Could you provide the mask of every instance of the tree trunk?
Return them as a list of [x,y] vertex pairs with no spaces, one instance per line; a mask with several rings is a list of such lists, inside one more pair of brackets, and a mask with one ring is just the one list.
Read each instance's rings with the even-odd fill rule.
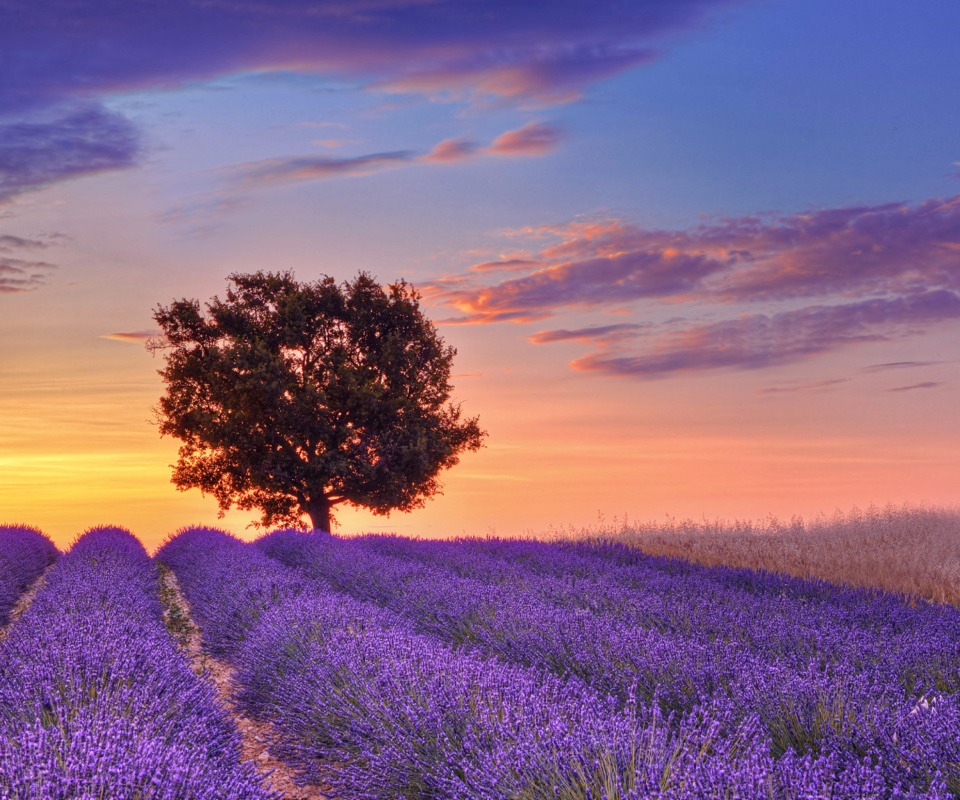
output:
[[318,530],[329,533],[331,529],[331,522],[330,515],[331,505],[325,497],[321,497],[316,500],[307,502],[302,508],[309,515],[314,531]]

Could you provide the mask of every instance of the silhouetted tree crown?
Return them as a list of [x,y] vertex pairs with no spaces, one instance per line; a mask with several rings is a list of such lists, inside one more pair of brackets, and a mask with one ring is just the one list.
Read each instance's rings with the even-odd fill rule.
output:
[[297,283],[291,273],[232,274],[225,300],[214,297],[203,312],[198,301],[182,299],[153,313],[163,333],[148,343],[151,352],[164,351],[166,392],[155,409],[162,433],[183,441],[171,480],[181,490],[196,487],[216,497],[222,513],[232,506],[263,511],[261,526],[299,525],[305,513],[315,528],[330,531],[331,507],[345,502],[380,514],[420,507],[442,488],[437,474],[458,463],[460,452],[480,449],[484,435],[476,418],[462,419],[459,405],[449,404],[451,364],[457,350],[445,345],[432,323],[419,310],[419,294],[403,280],[383,288],[365,273],[340,286],[328,275],[313,283]]

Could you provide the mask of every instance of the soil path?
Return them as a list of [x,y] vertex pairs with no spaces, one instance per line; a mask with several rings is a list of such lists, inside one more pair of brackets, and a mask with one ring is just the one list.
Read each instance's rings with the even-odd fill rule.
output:
[[279,793],[286,800],[327,800],[320,786],[296,784],[296,772],[284,762],[274,757],[269,750],[269,743],[273,737],[272,725],[252,719],[237,708],[233,701],[236,692],[235,671],[226,663],[202,652],[200,631],[190,618],[190,610],[172,571],[163,569],[161,589],[163,596],[165,621],[188,655],[195,670],[211,679],[224,705],[242,737],[242,759],[252,761],[262,777],[263,786]]
[[37,577],[24,593],[22,594],[11,612],[9,622],[5,628],[0,628],[0,640],[6,637],[10,632],[15,624],[31,605],[36,595],[43,587],[50,569],[56,564],[51,564],[47,568],[41,575]]

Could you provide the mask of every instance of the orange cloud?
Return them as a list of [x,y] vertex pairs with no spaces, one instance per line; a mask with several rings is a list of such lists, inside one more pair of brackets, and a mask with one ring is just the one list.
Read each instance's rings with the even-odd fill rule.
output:
[[449,138],[438,143],[424,156],[419,160],[430,162],[448,163],[462,161],[473,156],[477,151],[477,146],[470,141],[460,138]]
[[153,337],[157,336],[160,332],[158,329],[153,331],[142,331],[124,332],[105,334],[100,337],[101,338],[130,343],[143,343]]
[[556,148],[562,137],[558,128],[548,124],[530,122],[518,129],[505,132],[495,139],[486,152],[499,155],[522,156],[540,156],[545,155]]

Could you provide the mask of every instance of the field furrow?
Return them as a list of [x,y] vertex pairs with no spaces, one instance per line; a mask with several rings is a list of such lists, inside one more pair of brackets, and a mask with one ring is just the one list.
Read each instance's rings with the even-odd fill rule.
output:
[[22,595],[44,572],[58,557],[58,550],[50,539],[37,530],[24,526],[0,526],[0,629],[4,628],[11,620],[11,616]]
[[155,567],[140,543],[125,530],[99,527],[84,534],[50,572],[44,586],[8,638],[0,644],[0,796],[14,800],[134,798],[138,800],[268,800],[251,767],[240,762],[239,738],[209,684],[198,678],[163,626]]
[[[255,715],[272,720],[280,733],[274,747],[313,780],[325,780],[340,797],[586,798],[591,797],[930,797],[957,790],[956,673],[948,657],[937,668],[947,676],[945,687],[932,692],[912,674],[913,686],[898,682],[902,672],[868,661],[847,663],[844,645],[806,664],[805,672],[763,653],[763,641],[741,641],[733,629],[722,639],[628,625],[611,608],[565,607],[570,597],[549,595],[561,574],[540,585],[535,569],[510,582],[467,578],[429,558],[386,556],[368,543],[292,534],[271,535],[252,547],[221,533],[194,529],[168,543],[161,556],[177,572],[212,649],[228,655],[238,669],[241,702]],[[723,577],[682,568],[696,579],[685,588],[691,594],[724,584]],[[609,588],[603,577],[579,576],[571,595],[583,599],[586,587]],[[747,600],[750,594],[734,580],[729,590]],[[871,626],[843,634],[857,641]],[[294,566],[284,571],[265,552]],[[800,600],[818,587],[798,587]],[[783,614],[773,617],[775,627],[789,623]],[[714,628],[737,622],[717,617]]]

